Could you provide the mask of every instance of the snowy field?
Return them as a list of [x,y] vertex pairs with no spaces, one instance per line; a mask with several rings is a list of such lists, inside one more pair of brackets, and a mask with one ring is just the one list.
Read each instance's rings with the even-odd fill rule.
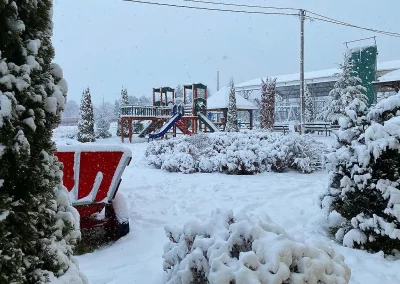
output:
[[[130,212],[130,233],[109,247],[78,257],[81,269],[88,277],[91,283],[100,284],[110,284],[139,283],[144,284],[163,283],[162,254],[164,245],[167,241],[164,231],[164,225],[176,225],[181,227],[189,220],[208,217],[215,208],[233,209],[234,213],[266,213],[279,225],[299,240],[322,241],[330,243],[336,250],[345,256],[345,261],[352,271],[351,283],[368,284],[389,284],[400,283],[400,260],[394,261],[385,259],[382,254],[372,254],[339,246],[328,238],[325,228],[328,222],[318,206],[318,196],[323,192],[328,180],[328,174],[322,171],[311,174],[301,174],[296,172],[282,173],[266,173],[250,176],[234,176],[216,173],[210,174],[191,174],[171,173],[149,167],[144,156],[147,142],[136,140],[134,144],[123,144],[132,150],[133,158],[123,175],[120,190],[127,199]],[[97,144],[121,144],[119,138],[114,137],[109,139],[99,140]],[[321,137],[323,142],[332,143],[331,138]],[[64,145],[66,140],[56,142]]]

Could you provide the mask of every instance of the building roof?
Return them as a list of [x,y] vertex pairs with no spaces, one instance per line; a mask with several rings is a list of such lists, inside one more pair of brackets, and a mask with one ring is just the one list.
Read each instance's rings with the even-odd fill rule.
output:
[[[308,72],[305,72],[304,76],[307,83],[319,83],[336,81],[337,75],[341,73],[341,69],[337,68],[327,69]],[[300,75],[298,72],[293,74],[282,75],[276,76],[269,76],[272,77],[277,77],[277,87],[284,86],[299,85]],[[396,69],[400,69],[400,60],[391,61],[378,62],[377,67],[377,71],[381,73],[385,73]],[[237,90],[244,90],[249,89],[260,88],[261,84],[261,77],[255,79],[244,82],[236,85]],[[265,81],[266,77],[263,78]]]
[[377,82],[382,83],[391,82],[400,81],[400,69],[393,71],[388,73],[384,75],[379,78],[378,78]]
[[[207,109],[212,110],[224,109],[228,108],[229,102],[229,96],[230,88],[228,87],[224,87],[207,99]],[[252,110],[259,109],[255,105],[241,96],[237,94],[236,95],[236,105],[238,110]]]

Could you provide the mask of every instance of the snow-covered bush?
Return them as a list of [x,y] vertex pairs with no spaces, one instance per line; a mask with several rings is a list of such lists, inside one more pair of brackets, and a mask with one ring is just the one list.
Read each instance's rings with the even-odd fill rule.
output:
[[232,211],[224,212],[216,211],[204,222],[193,221],[186,224],[183,229],[166,227],[166,234],[170,241],[164,246],[163,265],[165,273],[164,282],[168,284],[187,284],[192,283],[203,284],[228,284],[235,283],[239,284],[272,283],[322,283],[326,284],[349,283],[351,272],[349,268],[344,262],[344,257],[325,244],[309,244],[297,242],[267,216],[248,216],[244,214],[234,216]]
[[317,167],[321,166],[326,149],[325,145],[314,140],[311,136],[294,134],[286,136],[278,133],[263,131],[250,131],[243,133],[221,133],[201,134],[150,142],[146,152],[148,162],[158,168],[174,172],[192,173],[197,172],[221,172],[229,174],[247,175],[267,171],[281,172],[289,169],[293,169],[305,173],[313,172]]
[[368,114],[364,103],[356,99],[346,110],[348,117],[342,117],[340,121],[339,141],[342,146],[329,156],[329,167],[331,175],[328,191],[322,200],[322,206],[327,214],[336,211],[347,220],[338,227],[335,238],[345,246],[359,248],[374,252],[383,251],[386,255],[400,251],[400,169],[400,94],[383,100],[370,110]]
[[53,130],[53,140],[73,139],[76,139],[77,137],[78,131],[78,127],[76,126],[59,126]]

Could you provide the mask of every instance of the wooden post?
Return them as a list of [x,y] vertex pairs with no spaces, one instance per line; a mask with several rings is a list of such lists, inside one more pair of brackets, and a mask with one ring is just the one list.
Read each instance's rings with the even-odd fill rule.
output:
[[155,106],[155,90],[153,87],[153,106]]
[[186,86],[184,86],[184,103],[186,106]]
[[[195,97],[196,99],[197,97],[197,89],[195,89],[195,85],[193,83],[192,85],[192,113],[193,117],[195,115],[194,110]],[[197,122],[196,124],[196,131],[197,129]],[[197,131],[196,132],[197,134]]]
[[223,128],[225,132],[225,130],[227,121],[227,117],[228,109],[223,109],[224,119],[225,117],[224,121],[224,125]]
[[121,117],[120,125],[121,133],[121,140],[123,144],[124,142],[124,119],[125,118]]
[[129,138],[129,142],[132,143],[132,119],[127,120],[129,121],[128,124],[129,130],[128,128]]
[[[207,88],[205,88],[204,91],[204,98],[207,106]],[[204,129],[205,134],[207,131],[207,125],[205,124]],[[206,106],[206,115],[208,118],[208,110]]]
[[253,110],[249,110],[250,122],[249,120],[250,124],[250,130],[254,129],[253,128]]

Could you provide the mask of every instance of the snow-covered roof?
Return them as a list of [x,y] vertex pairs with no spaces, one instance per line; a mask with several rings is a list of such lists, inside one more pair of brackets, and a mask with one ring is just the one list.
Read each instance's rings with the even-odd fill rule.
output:
[[393,60],[395,61],[390,61],[378,62],[377,67],[378,71],[388,71],[398,69],[400,69],[400,60]]
[[387,82],[400,81],[400,69],[393,71],[386,74],[380,77],[377,81],[382,83]]
[[[229,102],[229,96],[230,88],[228,87],[224,87],[207,99],[207,109],[221,109],[228,108]],[[236,103],[237,109],[247,109],[249,110],[258,109],[255,105],[241,96],[237,94],[236,95]]]
[[[337,68],[327,69],[308,72],[305,72],[304,76],[307,83],[319,83],[336,81],[336,74],[341,73],[341,69]],[[289,74],[269,77],[277,77],[277,87],[284,86],[299,85],[300,75],[298,72],[293,74]],[[377,72],[385,72],[400,69],[400,60],[396,60],[392,61],[378,62],[377,65]],[[256,87],[259,88],[261,84],[261,77],[255,79],[244,82],[236,85],[235,87],[238,89],[243,89]],[[266,77],[263,78],[265,81]]]
[[[311,82],[329,82],[335,80],[335,74],[342,72],[340,69],[335,68],[333,69],[329,69],[307,72],[305,72],[304,76],[306,81]],[[300,73],[293,73],[295,74],[290,74],[275,76],[271,76],[276,78],[277,86],[289,85],[297,85],[300,79]],[[243,88],[249,86],[261,86],[261,78],[257,78],[237,85],[234,87],[239,88]],[[266,77],[262,79],[266,81]]]

